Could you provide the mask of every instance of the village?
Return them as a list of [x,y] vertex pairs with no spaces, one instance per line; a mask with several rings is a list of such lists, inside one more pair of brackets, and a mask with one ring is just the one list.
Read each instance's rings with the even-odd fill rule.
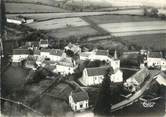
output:
[[[63,50],[59,49],[50,48],[48,40],[41,39],[38,43],[38,41],[25,42],[25,44],[18,48],[13,49],[13,53],[11,56],[11,65],[15,67],[20,66],[32,70],[29,76],[37,71],[42,68],[47,69],[50,73],[45,77],[54,80],[56,79],[55,74],[60,76],[58,78],[75,86],[76,86],[76,90],[71,90],[65,94],[67,97],[67,101],[71,109],[76,112],[81,112],[89,109],[94,107],[94,100],[88,94],[88,89],[98,87],[101,85],[107,71],[110,70],[109,77],[110,77],[111,85],[121,86],[125,90],[125,94],[118,94],[124,97],[114,104],[110,110],[113,111],[117,110],[131,104],[136,100],[143,100],[143,108],[151,108],[155,105],[154,101],[146,101],[149,100],[156,100],[161,97],[154,97],[151,99],[143,99],[142,95],[148,86],[149,88],[152,81],[156,81],[160,85],[166,86],[166,56],[161,52],[153,52],[146,50],[141,50],[137,52],[132,51],[124,52],[125,56],[136,52],[139,56],[139,66],[132,68],[121,67],[120,57],[116,49],[111,56],[108,50],[101,50],[96,48],[90,51],[87,47],[83,52],[78,44],[74,44],[70,43],[65,46]],[[136,72],[129,77],[124,78],[124,74],[123,69],[136,69]],[[138,95],[138,91],[143,91]],[[50,93],[51,95],[56,96]]]
[[4,117],[9,116],[21,116],[34,117],[32,116],[42,117],[46,116],[51,117],[139,117],[165,117],[166,115],[166,43],[166,2],[162,0],[157,1],[151,0],[76,0],[2,0],[1,4],[2,8],[1,17],[2,25],[0,37],[0,51],[1,69],[0,73],[2,77],[0,81],[0,89],[1,111],[0,116]]

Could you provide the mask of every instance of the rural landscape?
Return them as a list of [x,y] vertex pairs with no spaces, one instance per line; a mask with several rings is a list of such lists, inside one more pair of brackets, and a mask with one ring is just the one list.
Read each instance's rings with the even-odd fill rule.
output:
[[166,0],[160,0],[156,1],[154,0],[2,0],[1,5],[1,51],[1,116],[26,116],[77,117],[97,117],[101,116],[120,117],[166,117],[166,25]]

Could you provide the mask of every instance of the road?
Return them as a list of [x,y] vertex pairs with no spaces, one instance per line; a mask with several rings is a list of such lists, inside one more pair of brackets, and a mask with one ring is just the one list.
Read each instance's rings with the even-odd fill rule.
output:
[[136,92],[133,96],[127,99],[125,99],[125,100],[120,102],[116,104],[111,107],[111,111],[113,112],[117,110],[121,109],[132,104],[137,101],[138,101],[138,100],[148,88],[149,87],[151,83],[154,79],[153,79],[155,75],[157,75],[159,72],[160,71],[153,73],[153,71],[150,71],[150,78],[146,81],[145,82],[144,86],[142,86],[142,88]]

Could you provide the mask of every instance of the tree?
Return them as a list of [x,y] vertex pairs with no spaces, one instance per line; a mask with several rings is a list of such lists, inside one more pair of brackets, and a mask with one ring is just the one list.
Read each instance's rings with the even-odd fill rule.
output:
[[112,74],[112,68],[109,68],[106,72],[106,73],[102,82],[102,83],[98,97],[98,98],[95,105],[94,111],[96,114],[105,115],[110,114],[111,110],[111,97],[110,82],[111,84],[110,78],[110,74]]

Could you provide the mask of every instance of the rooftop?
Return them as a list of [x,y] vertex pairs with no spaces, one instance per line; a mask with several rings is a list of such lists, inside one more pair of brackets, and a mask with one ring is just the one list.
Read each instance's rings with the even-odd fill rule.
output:
[[103,55],[108,56],[109,55],[109,51],[107,50],[97,50],[96,53],[96,55]]
[[160,52],[150,52],[149,57],[152,58],[162,58],[162,53]]
[[88,76],[92,76],[105,75],[106,71],[109,67],[110,66],[103,66],[105,67],[100,67],[90,68],[86,68]]
[[63,52],[63,50],[57,49],[52,49],[50,52],[51,56],[52,55],[62,56]]
[[90,99],[89,98],[88,93],[86,92],[81,91],[83,92],[73,92],[72,95],[74,102],[78,102],[82,101]]
[[28,49],[24,49],[20,48],[18,49],[13,49],[13,54],[16,55],[26,54],[30,54],[30,51]]

